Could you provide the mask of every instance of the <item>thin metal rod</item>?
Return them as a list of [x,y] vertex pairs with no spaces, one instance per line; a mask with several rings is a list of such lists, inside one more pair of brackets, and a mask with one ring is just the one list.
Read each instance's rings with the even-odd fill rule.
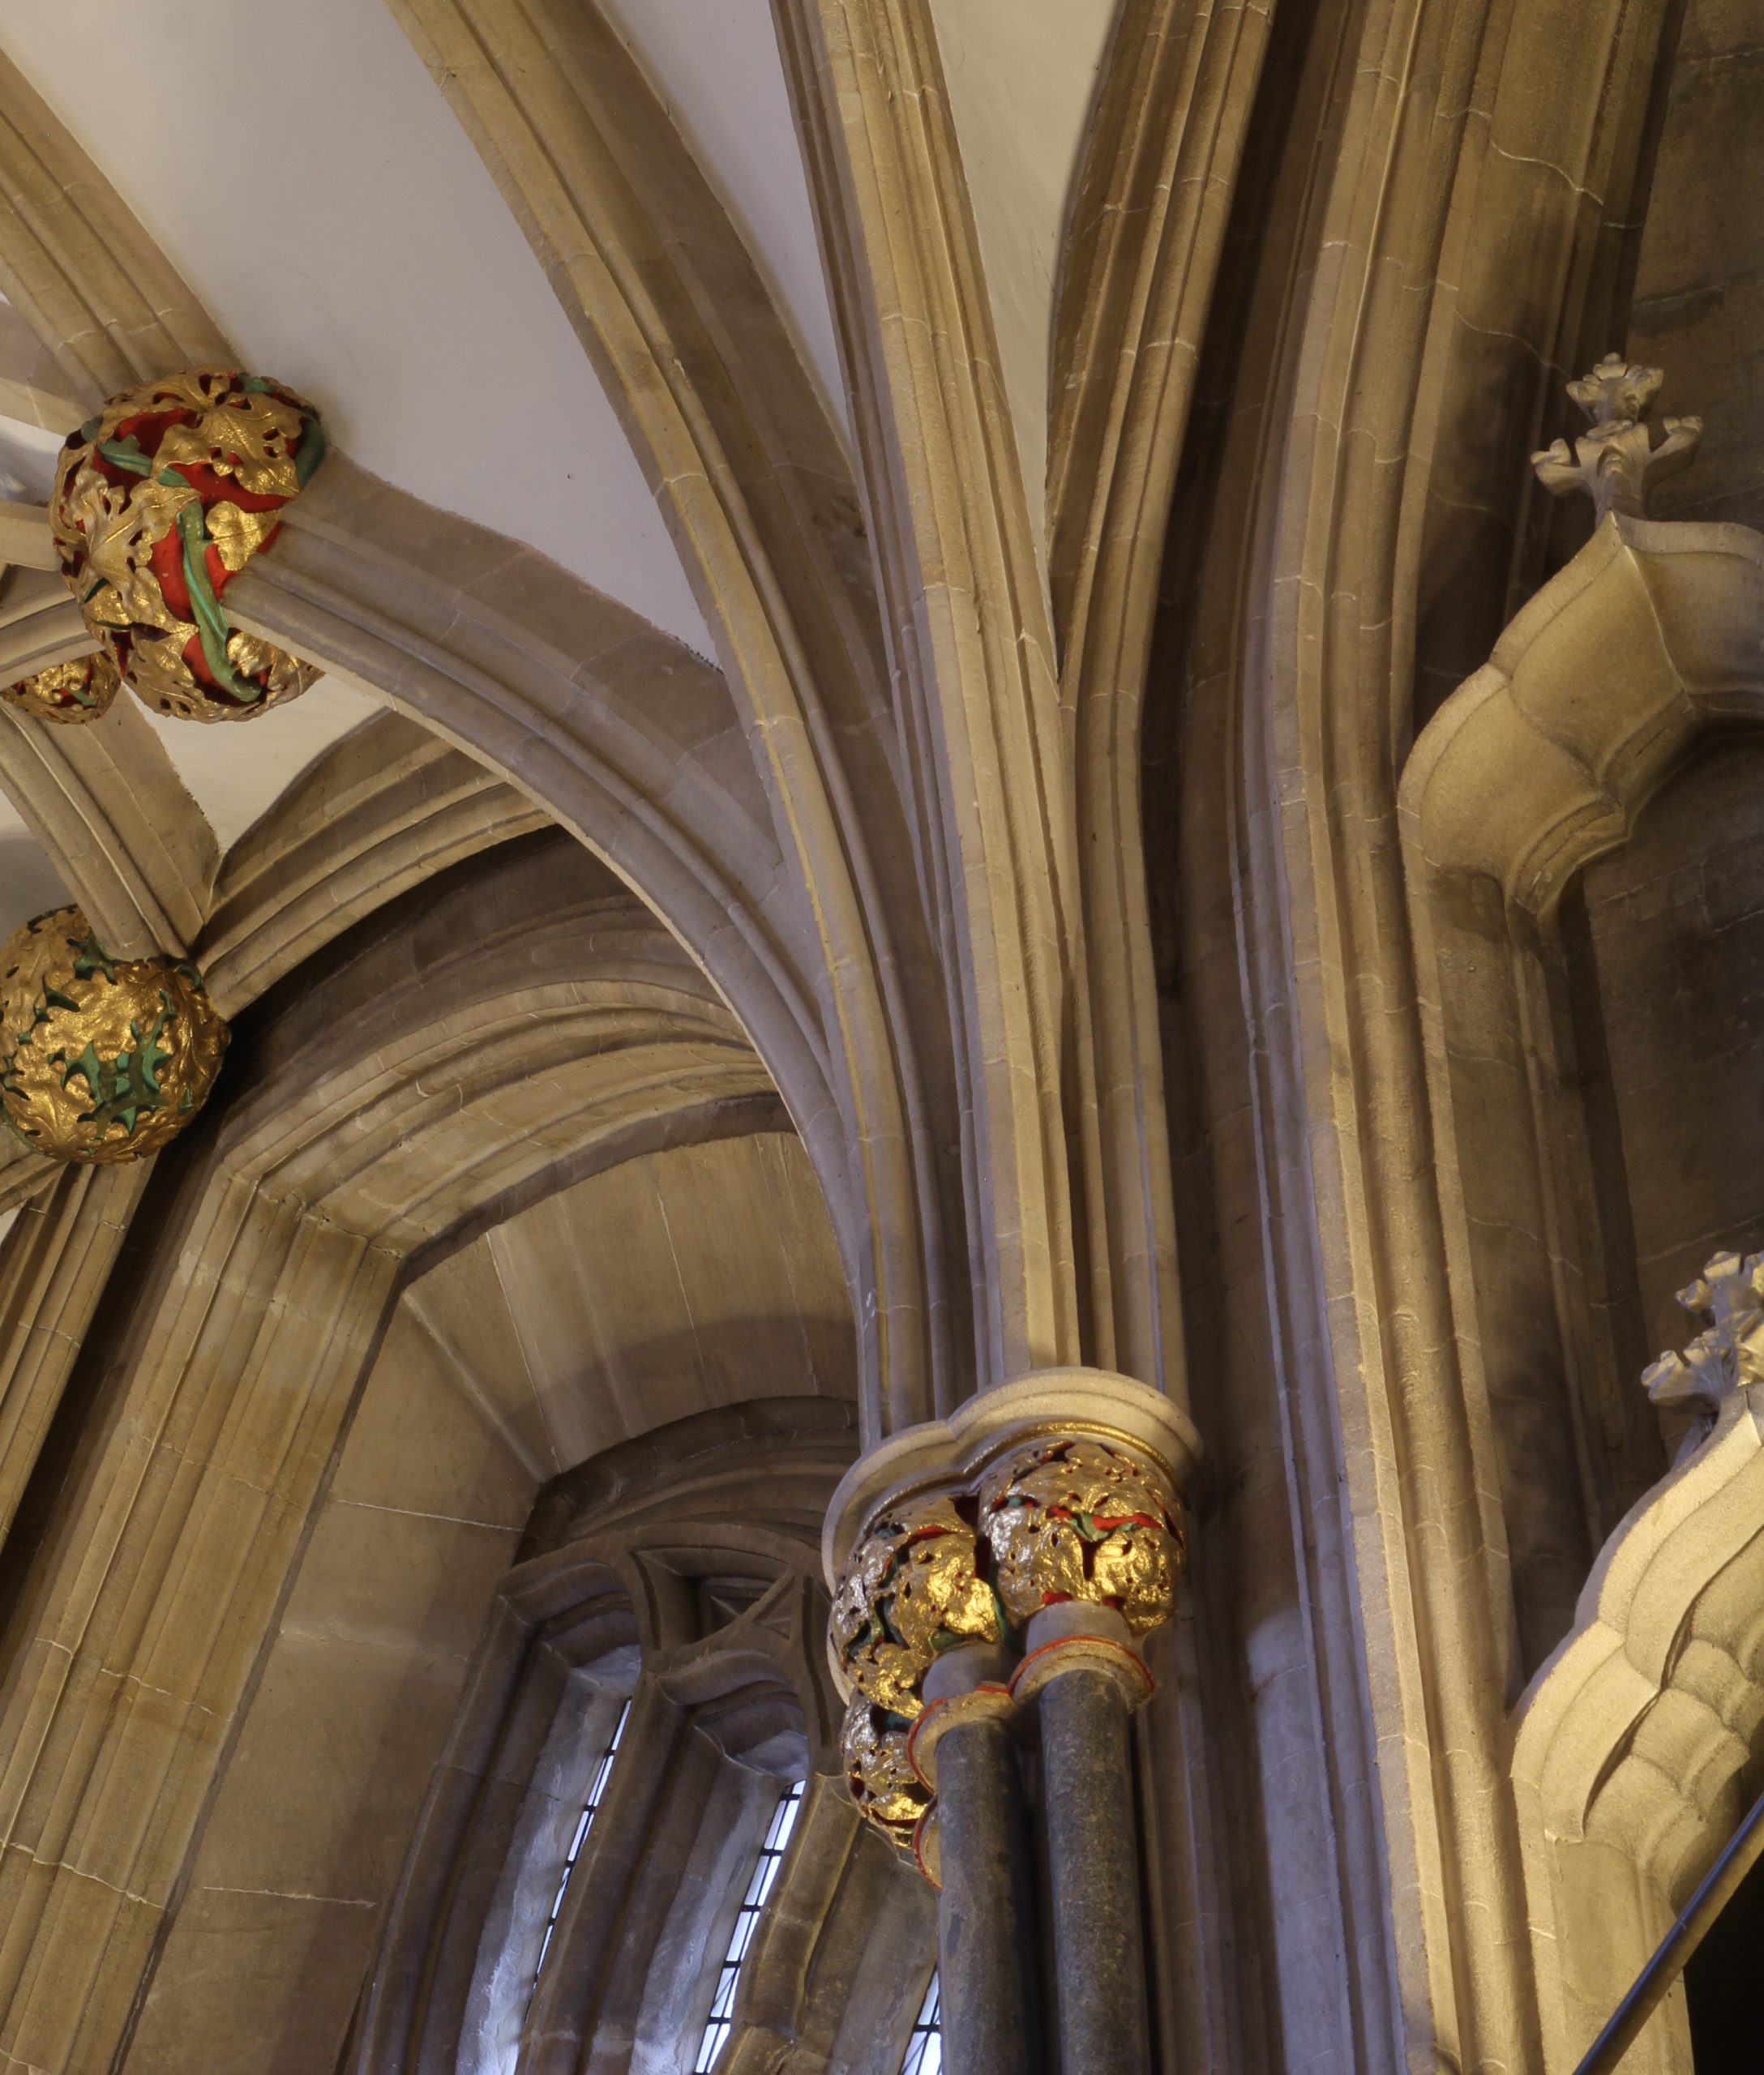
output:
[[1760,1796],[1711,1870],[1674,1923],[1578,2069],[1576,2075],[1606,2075],[1616,2068],[1731,1897],[1764,1852],[1764,1795]]

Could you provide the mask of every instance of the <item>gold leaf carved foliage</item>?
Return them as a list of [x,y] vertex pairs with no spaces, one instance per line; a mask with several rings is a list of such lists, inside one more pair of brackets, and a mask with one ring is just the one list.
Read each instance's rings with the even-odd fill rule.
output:
[[875,1523],[849,1561],[835,1597],[832,1618],[833,1645],[846,1679],[875,1705],[904,1723],[922,1712],[923,1674],[944,1650],[976,1643],[1001,1643],[1009,1638],[1009,1625],[994,1587],[981,1573],[981,1554],[974,1529],[953,1499],[940,1498],[908,1507]]
[[114,661],[106,652],[101,651],[54,665],[0,690],[0,701],[35,718],[63,725],[98,718],[109,710],[120,688],[121,679]]
[[933,1799],[913,1769],[908,1756],[906,1725],[899,1718],[876,1705],[860,1691],[852,1696],[842,1728],[841,1746],[848,1789],[860,1814],[903,1851],[910,1848],[914,1833]]
[[1149,1473],[1129,1456],[1087,1437],[1034,1444],[1000,1463],[983,1482],[979,1495],[981,1529],[991,1548],[998,1593],[1013,1623],[1024,1626],[1041,1607],[1068,1601],[1104,1605],[1119,1611],[1134,1635],[1146,1633],[1168,1618],[1186,1556],[1183,1534],[1170,1501]]
[[68,438],[60,460],[49,516],[62,567],[92,634],[134,690],[152,708],[177,717],[209,721],[249,718],[305,690],[319,672],[230,623],[220,601],[229,580],[274,541],[282,513],[309,480],[325,453],[323,431],[315,407],[280,384],[233,370],[197,370],[125,391]]
[[107,1165],[142,1157],[169,1143],[199,1111],[214,1084],[228,1042],[228,1030],[193,966],[164,960],[117,960],[105,952],[80,909],[71,906],[36,918],[0,945],[0,1113],[33,1149],[64,1161]]

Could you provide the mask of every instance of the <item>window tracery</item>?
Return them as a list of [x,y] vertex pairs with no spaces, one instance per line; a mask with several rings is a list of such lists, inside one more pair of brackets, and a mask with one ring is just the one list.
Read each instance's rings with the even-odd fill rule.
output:
[[823,2056],[831,2075],[886,2075],[898,2066],[911,2013],[932,1960],[935,1907],[927,1887],[856,1816],[837,1782],[838,1702],[822,1645],[827,1610],[816,1525],[854,1448],[854,1416],[838,1402],[792,1398],[709,1410],[602,1453],[554,1481],[536,1500],[527,1544],[502,1583],[407,1866],[351,2067],[354,2075],[405,2075],[432,2064],[470,2075],[510,2075],[588,2050],[598,2034],[629,2043],[634,2065],[693,2068],[712,2019],[707,2067],[744,2059],[764,2041]]

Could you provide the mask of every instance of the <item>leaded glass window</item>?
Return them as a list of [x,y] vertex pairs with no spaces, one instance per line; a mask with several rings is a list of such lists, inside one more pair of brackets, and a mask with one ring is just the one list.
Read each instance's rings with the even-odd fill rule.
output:
[[709,2075],[732,2030],[732,2013],[742,1970],[761,1915],[773,1886],[794,1828],[804,1790],[804,1783],[798,1781],[786,1791],[777,1804],[751,1874],[721,1967],[710,2013],[695,2065],[696,2075]]
[[602,1800],[630,1712],[631,1702],[627,1699],[620,1712],[610,1740],[597,1766],[567,1852],[549,1915],[534,1971],[533,1987],[537,1987],[574,1871]]
[[900,2075],[941,2075],[943,2066],[940,2025],[940,1983],[939,1973],[934,1970],[909,2041]]

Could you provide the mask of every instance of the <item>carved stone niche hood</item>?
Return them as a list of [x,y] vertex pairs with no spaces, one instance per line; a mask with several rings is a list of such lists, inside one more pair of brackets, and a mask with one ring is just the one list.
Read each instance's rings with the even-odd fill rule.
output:
[[[1497,1615],[1511,1607],[1512,1782],[1522,1846],[1546,2068],[1571,2071],[1726,1838],[1764,1721],[1764,1427],[1750,1387],[1736,1388],[1663,1483],[1661,1427],[1612,1321],[1633,1243],[1595,1155],[1598,1135],[1569,984],[1564,918],[1578,875],[1629,841],[1648,802],[1711,741],[1764,724],[1764,536],[1738,525],[1657,522],[1611,511],[1580,553],[1514,617],[1488,664],[1448,700],[1417,741],[1402,778],[1399,807],[1455,1323],[1465,1372],[1464,1411],[1508,1570],[1488,1580]],[[1690,2065],[1681,1992],[1625,2062],[1660,2074]]]

